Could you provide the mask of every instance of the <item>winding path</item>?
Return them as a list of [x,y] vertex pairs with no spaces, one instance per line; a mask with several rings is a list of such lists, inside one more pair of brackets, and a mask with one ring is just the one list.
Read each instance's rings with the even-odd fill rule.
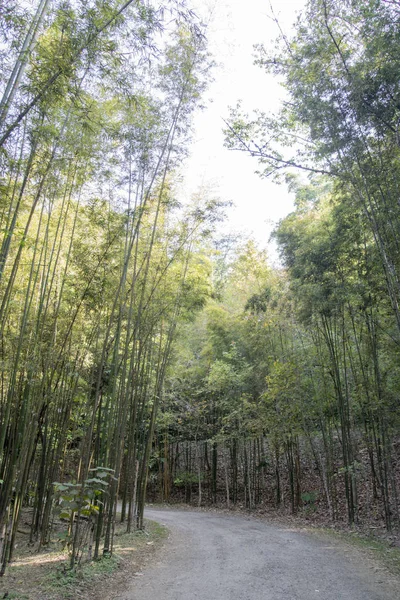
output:
[[119,600],[363,600],[400,600],[399,582],[349,546],[320,536],[286,528],[250,518],[215,513],[152,509],[146,511],[146,517],[166,525],[170,531],[170,536],[165,548],[154,564],[146,569],[143,574],[134,578],[126,593],[115,598]]

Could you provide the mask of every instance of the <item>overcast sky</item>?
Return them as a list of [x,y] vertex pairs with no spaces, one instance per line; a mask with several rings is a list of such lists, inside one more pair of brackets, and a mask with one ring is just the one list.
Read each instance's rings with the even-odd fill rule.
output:
[[[228,107],[235,105],[240,98],[247,111],[257,107],[263,110],[275,110],[283,97],[283,91],[278,82],[253,64],[254,52],[253,45],[257,43],[269,44],[278,36],[277,26],[271,19],[269,0],[219,0],[213,1],[191,0],[195,10],[204,17],[212,9],[212,18],[208,28],[209,48],[217,63],[213,73],[214,79],[205,96],[206,109],[195,115],[195,135],[190,158],[185,165],[184,172],[187,195],[195,191],[203,184],[212,189],[222,199],[234,202],[235,207],[230,209],[226,229],[241,231],[252,234],[261,247],[265,247],[275,223],[292,209],[292,200],[284,185],[279,186],[254,174],[258,166],[257,161],[243,154],[227,150],[223,145],[223,118],[228,117]],[[288,31],[304,4],[304,0],[272,0],[273,8],[282,26]]]

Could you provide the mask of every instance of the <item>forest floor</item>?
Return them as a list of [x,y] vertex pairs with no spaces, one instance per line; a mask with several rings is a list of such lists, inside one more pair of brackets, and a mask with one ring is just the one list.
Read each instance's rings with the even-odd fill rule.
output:
[[[83,564],[74,574],[67,570],[68,560],[67,553],[60,550],[60,542],[54,541],[45,549],[38,553],[36,548],[28,544],[28,533],[29,513],[21,522],[14,560],[0,581],[0,598],[23,600],[93,600],[99,598],[106,600],[139,598],[137,588],[147,590],[148,579],[145,575],[156,565],[168,564],[168,556],[176,557],[182,549],[184,560],[188,561],[191,553],[201,537],[201,531],[207,531],[211,525],[212,536],[215,542],[215,526],[221,527],[226,519],[226,532],[237,530],[236,523],[249,528],[250,538],[240,539],[240,545],[252,549],[251,530],[257,538],[266,526],[267,539],[273,533],[277,541],[277,547],[263,549],[257,540],[257,556],[277,555],[277,548],[298,544],[297,535],[315,540],[326,548],[336,547],[338,552],[359,564],[368,563],[370,572],[378,576],[379,595],[365,595],[364,600],[379,598],[385,599],[398,598],[398,587],[396,595],[383,595],[381,579],[400,583],[400,561],[399,536],[386,533],[378,527],[351,529],[341,525],[327,527],[312,515],[291,516],[273,511],[258,510],[251,513],[240,507],[234,511],[221,508],[208,508],[196,509],[183,504],[171,507],[150,506],[146,513],[153,521],[146,521],[146,532],[124,533],[125,525],[119,525],[116,531],[114,554],[112,558],[104,558],[100,561]],[[223,545],[234,547],[238,540],[226,538],[221,534],[216,542],[222,558],[213,556],[214,572],[219,559],[223,560],[222,571],[226,570],[227,552]],[[163,595],[159,598],[181,598],[171,583],[172,596]],[[213,555],[212,548],[197,549],[202,556]],[[300,554],[312,552],[307,542],[299,550]],[[179,526],[187,521],[185,535],[179,534]],[[191,531],[189,524],[198,523],[199,531]],[[203,564],[204,573],[213,572],[209,565]],[[191,592],[187,599],[204,597]],[[319,560],[320,551],[316,547],[316,557],[310,561]],[[274,598],[279,599],[279,590],[274,589]],[[292,557],[281,557],[285,564]],[[152,590],[153,597],[157,597],[157,590]],[[328,600],[330,596],[325,592],[324,600]],[[347,580],[342,574],[337,578]],[[303,598],[294,594],[292,598]],[[181,569],[189,568],[186,563]],[[256,556],[252,561],[257,564]],[[354,600],[359,596],[350,596]],[[319,568],[324,572],[324,565]],[[151,579],[157,582],[152,574]],[[285,588],[284,593],[291,591]]]
[[126,581],[140,574],[142,570],[152,559],[154,554],[163,544],[168,535],[168,530],[159,524],[146,519],[146,530],[129,534],[125,534],[126,524],[117,525],[114,541],[114,552],[112,557],[105,557],[98,561],[85,562],[73,572],[68,570],[68,553],[62,550],[60,543],[56,538],[59,527],[55,527],[54,538],[49,545],[38,552],[37,547],[28,544],[29,534],[27,530],[29,514],[25,514],[18,534],[14,559],[7,569],[5,574],[0,580],[0,599],[15,600],[92,600],[96,599],[107,600],[126,587]]

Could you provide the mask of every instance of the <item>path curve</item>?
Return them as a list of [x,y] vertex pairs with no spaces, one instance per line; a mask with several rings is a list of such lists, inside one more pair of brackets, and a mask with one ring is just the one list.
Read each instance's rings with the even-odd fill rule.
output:
[[122,595],[116,596],[115,600],[346,600],[400,600],[400,583],[356,550],[338,541],[246,517],[206,512],[147,509],[146,517],[166,525],[170,531],[169,540],[156,562],[134,578],[127,591]]

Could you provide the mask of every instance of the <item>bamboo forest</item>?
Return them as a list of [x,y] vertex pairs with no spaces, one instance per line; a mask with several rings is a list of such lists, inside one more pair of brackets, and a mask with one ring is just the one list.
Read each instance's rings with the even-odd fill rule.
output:
[[218,59],[208,48],[209,27],[189,0],[0,0],[0,576],[5,576],[18,551],[20,534],[34,556],[57,544],[65,553],[68,572],[113,555],[119,535],[146,530],[145,504],[190,505],[197,509],[273,513],[338,527],[379,529],[391,536],[400,526],[400,8],[399,0],[307,0],[289,34],[285,32],[275,11],[276,41],[254,39],[254,61],[264,78],[273,75],[285,92],[277,112],[264,111],[261,91],[250,114],[234,96],[220,124],[226,150],[249,159],[258,179],[279,184],[294,198],[294,208],[278,222],[271,237],[280,257],[275,262],[253,237],[223,230],[231,202],[205,185],[185,196],[181,177],[192,146],[194,116],[200,111]]

